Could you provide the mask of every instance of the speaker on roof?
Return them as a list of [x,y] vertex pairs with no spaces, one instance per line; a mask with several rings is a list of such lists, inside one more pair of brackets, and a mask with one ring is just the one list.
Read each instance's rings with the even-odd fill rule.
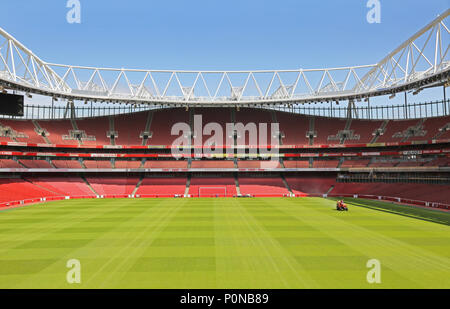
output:
[[0,115],[17,116],[24,116],[24,96],[22,95],[9,94],[5,93],[0,93]]

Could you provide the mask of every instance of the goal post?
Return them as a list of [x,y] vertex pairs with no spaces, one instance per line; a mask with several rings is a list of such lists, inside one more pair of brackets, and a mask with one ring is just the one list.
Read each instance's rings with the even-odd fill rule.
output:
[[199,187],[198,192],[199,197],[226,197],[227,195],[227,188],[225,187]]

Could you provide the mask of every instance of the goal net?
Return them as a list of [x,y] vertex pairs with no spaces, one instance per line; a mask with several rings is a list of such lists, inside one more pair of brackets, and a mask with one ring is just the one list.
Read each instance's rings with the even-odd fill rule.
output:
[[199,187],[198,191],[199,197],[224,197],[227,195],[227,191],[226,187]]

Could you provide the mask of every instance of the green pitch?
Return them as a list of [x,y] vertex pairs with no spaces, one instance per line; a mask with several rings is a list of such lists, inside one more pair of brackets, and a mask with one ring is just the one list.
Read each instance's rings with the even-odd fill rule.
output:
[[[389,204],[365,201],[350,201],[350,212],[339,212],[334,209],[335,201],[318,198],[256,198],[252,199],[157,199],[71,200],[0,211],[0,288],[414,288],[450,288],[450,213],[422,210],[407,212],[406,207],[394,208],[400,210],[398,215],[391,213]],[[69,259],[78,259],[81,265],[81,284],[69,284],[65,278],[69,269],[66,264]],[[381,284],[368,284],[366,277],[369,269],[365,264],[371,259],[378,259],[381,265]]]

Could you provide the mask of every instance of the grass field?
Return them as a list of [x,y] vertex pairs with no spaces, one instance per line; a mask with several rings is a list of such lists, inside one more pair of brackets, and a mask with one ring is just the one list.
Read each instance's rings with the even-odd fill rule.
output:
[[[0,211],[0,288],[320,288],[450,288],[450,226],[442,223],[449,222],[450,213],[398,208],[389,204],[359,200],[350,200],[350,212],[339,212],[334,209],[335,201],[318,198],[283,198],[219,199],[159,199],[69,200]],[[365,266],[369,259],[378,259],[381,264],[381,284],[369,284],[365,278],[369,269]],[[78,259],[81,264],[81,284],[69,284],[66,280],[68,259]],[[391,213],[392,209],[400,209],[401,215]]]

